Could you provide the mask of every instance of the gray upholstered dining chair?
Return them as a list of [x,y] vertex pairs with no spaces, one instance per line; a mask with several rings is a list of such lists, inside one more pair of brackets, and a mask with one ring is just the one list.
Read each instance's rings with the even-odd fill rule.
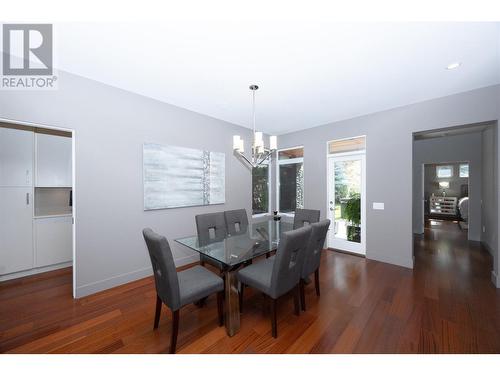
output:
[[240,295],[242,300],[245,285],[252,287],[260,291],[270,298],[271,306],[271,317],[272,337],[277,338],[277,324],[276,311],[277,299],[290,291],[294,290],[294,298],[295,314],[299,316],[300,310],[299,293],[299,283],[305,254],[311,232],[311,228],[307,226],[302,228],[283,233],[275,256],[255,263],[238,271],[237,277],[241,284]]
[[320,211],[318,210],[306,209],[296,209],[295,211],[293,229],[297,229],[304,226],[306,223],[309,224],[316,223],[319,221],[320,217]]
[[219,325],[223,325],[223,291],[224,287],[223,280],[218,276],[206,269],[200,266],[196,266],[177,273],[170,247],[166,238],[156,233],[149,228],[143,229],[143,235],[146,242],[152,265],[157,295],[154,323],[154,329],[158,328],[162,304],[164,304],[170,308],[173,316],[170,349],[170,353],[175,353],[178,332],[179,320],[179,311],[181,307],[207,297],[213,293],[217,293],[217,298]]
[[304,288],[309,276],[314,272],[315,278],[315,287],[317,296],[320,296],[319,270],[321,259],[321,254],[330,224],[330,220],[327,219],[310,225],[311,229],[311,233],[306,253],[304,259],[303,267],[301,272],[300,289],[301,304],[304,311],[306,310],[305,299],[305,293]]
[[[195,216],[196,225],[199,244],[202,246],[215,242],[223,241],[227,234],[226,223],[224,212],[216,212],[214,213],[201,214]],[[205,255],[200,254],[200,263],[203,267],[206,262],[218,268],[222,272],[223,268],[223,264]]]
[[247,231],[249,223],[247,214],[246,209],[238,209],[236,210],[225,211],[224,213],[226,224],[227,229],[227,233],[231,235],[236,235],[244,233]]

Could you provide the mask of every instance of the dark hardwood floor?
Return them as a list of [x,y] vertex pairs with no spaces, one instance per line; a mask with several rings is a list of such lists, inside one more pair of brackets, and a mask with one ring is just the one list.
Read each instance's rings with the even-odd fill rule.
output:
[[[191,305],[181,310],[178,353],[500,353],[500,294],[490,282],[491,257],[478,243],[468,242],[456,223],[445,222],[440,225],[426,226],[425,235],[415,237],[415,269],[411,270],[332,251],[324,251],[320,272],[321,297],[316,297],[313,282],[306,286],[307,311],[296,317],[293,312],[293,297],[283,298],[278,305],[278,338],[273,340],[268,315],[263,310],[263,296],[248,288],[245,295],[245,309],[241,319],[241,331],[232,338],[226,336],[225,329],[217,324],[217,308],[215,295],[201,308]],[[164,308],[158,331],[152,331],[156,297],[152,278],[147,278],[78,300],[71,299],[71,268],[0,284],[0,352],[15,353],[149,353],[168,352],[171,317]]]

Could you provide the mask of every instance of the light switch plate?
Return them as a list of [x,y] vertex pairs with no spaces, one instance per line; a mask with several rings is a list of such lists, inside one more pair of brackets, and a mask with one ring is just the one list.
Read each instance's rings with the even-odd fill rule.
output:
[[373,209],[376,210],[384,210],[384,203],[382,202],[373,202]]

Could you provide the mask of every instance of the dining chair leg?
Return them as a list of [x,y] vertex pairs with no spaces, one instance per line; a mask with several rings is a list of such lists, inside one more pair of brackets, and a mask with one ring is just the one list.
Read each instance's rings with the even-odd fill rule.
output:
[[300,292],[300,297],[302,309],[304,311],[306,311],[305,294],[305,284],[303,279],[301,279],[299,284]]
[[219,326],[222,326],[223,324],[223,304],[224,292],[218,292],[217,295],[217,302],[218,314]]
[[319,277],[319,267],[315,272],[315,283],[316,295],[319,296],[320,296],[320,292]]
[[298,284],[294,287],[293,291],[294,305],[294,311],[295,315],[299,316],[300,314],[300,306],[299,293],[300,295],[299,288],[299,284]]
[[271,317],[272,335],[273,338],[277,338],[277,316],[276,312],[277,306],[277,299],[270,298]]
[[178,333],[179,323],[179,310],[177,310],[172,312],[172,330],[171,335],[170,350],[170,354],[174,354],[176,350],[176,346]]
[[243,311],[243,298],[245,285],[242,283],[240,283],[239,300],[239,305],[240,313],[244,312]]
[[157,295],[156,303],[156,307],[154,321],[154,329],[157,329],[159,324],[162,302],[159,296]]

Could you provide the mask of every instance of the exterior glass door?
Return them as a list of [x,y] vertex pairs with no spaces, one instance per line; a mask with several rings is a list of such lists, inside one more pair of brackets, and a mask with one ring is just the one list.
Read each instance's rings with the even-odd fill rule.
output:
[[332,223],[329,232],[329,247],[361,254],[365,254],[365,163],[365,154],[356,153],[354,154],[329,156],[328,161],[328,174],[329,192],[328,201],[329,217]]

